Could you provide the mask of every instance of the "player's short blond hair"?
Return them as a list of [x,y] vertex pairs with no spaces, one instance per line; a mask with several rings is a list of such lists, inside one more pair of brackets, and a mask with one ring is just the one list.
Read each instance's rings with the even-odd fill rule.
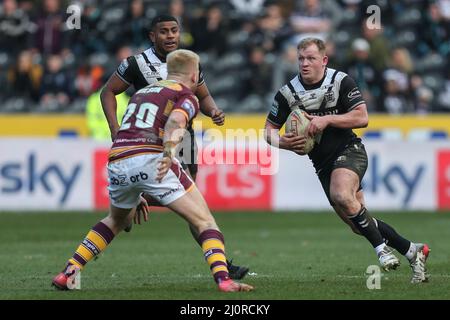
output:
[[326,49],[325,42],[322,40],[318,38],[311,37],[307,37],[300,41],[297,47],[298,50],[303,50],[313,44],[316,45],[318,49],[321,54],[325,55],[326,51]]
[[167,71],[169,75],[174,74],[189,75],[193,69],[198,71],[199,60],[200,60],[199,56],[195,53],[189,50],[183,49],[179,49],[174,51],[173,51],[167,55]]

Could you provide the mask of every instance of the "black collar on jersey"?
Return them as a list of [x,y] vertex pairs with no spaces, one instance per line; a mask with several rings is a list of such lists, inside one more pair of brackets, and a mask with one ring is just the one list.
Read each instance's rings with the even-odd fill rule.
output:
[[151,48],[152,52],[156,55],[161,62],[165,63],[166,61],[166,56],[161,56],[155,49],[153,45]]
[[318,82],[313,84],[305,84],[302,79],[301,75],[299,72],[298,78],[300,82],[306,90],[310,90],[320,88],[323,82],[327,75],[328,69],[329,68],[326,68],[324,74],[323,78]]

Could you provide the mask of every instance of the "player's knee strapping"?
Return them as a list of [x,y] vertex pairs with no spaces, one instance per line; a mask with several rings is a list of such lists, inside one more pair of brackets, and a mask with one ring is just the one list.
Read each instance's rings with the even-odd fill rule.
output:
[[111,229],[101,222],[99,222],[91,229],[77,249],[75,253],[71,259],[69,259],[69,263],[79,266],[81,268],[83,268],[85,264],[91,260],[105,249],[115,236]]
[[223,236],[221,232],[217,230],[210,229],[206,230],[199,235],[198,239],[201,244],[205,259],[210,267],[212,273],[216,282],[218,283],[229,278],[225,254],[224,241]]

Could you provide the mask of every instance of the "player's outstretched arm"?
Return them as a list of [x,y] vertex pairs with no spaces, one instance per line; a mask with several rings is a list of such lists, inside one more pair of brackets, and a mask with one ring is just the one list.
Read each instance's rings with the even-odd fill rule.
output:
[[111,138],[113,142],[115,138],[120,126],[117,119],[117,102],[115,96],[123,92],[128,89],[129,85],[122,80],[114,73],[108,80],[102,90],[100,95],[102,107],[108,123],[111,133]]
[[220,109],[219,109],[211,95],[205,83],[203,83],[197,87],[195,94],[198,99],[199,99],[200,109],[202,113],[212,118],[213,121],[216,125],[220,126],[224,125],[225,119],[225,113]]

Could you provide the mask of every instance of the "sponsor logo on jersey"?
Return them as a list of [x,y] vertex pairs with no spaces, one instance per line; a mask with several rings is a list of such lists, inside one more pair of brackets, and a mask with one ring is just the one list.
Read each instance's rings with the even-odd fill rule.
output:
[[361,93],[358,88],[357,89],[356,87],[352,89],[348,94],[348,98],[351,99],[348,101],[351,101],[359,97],[361,97]]
[[335,96],[333,91],[328,91],[324,94],[324,98],[326,102],[333,102],[335,100]]
[[277,116],[279,107],[279,105],[277,101],[274,101],[272,104],[270,112],[273,116]]
[[128,61],[126,60],[128,59],[124,59],[120,65],[119,64],[118,70],[119,74],[124,75],[129,65]]
[[339,110],[336,108],[335,108],[332,110],[321,112],[308,111],[309,114],[314,116],[318,116],[333,115],[338,114]]
[[190,100],[186,100],[182,103],[181,107],[188,113],[190,119],[192,119],[194,117],[195,113],[195,108]]
[[160,76],[159,72],[157,71],[148,71],[150,72],[145,72],[144,77],[148,79],[149,78],[159,78]]

